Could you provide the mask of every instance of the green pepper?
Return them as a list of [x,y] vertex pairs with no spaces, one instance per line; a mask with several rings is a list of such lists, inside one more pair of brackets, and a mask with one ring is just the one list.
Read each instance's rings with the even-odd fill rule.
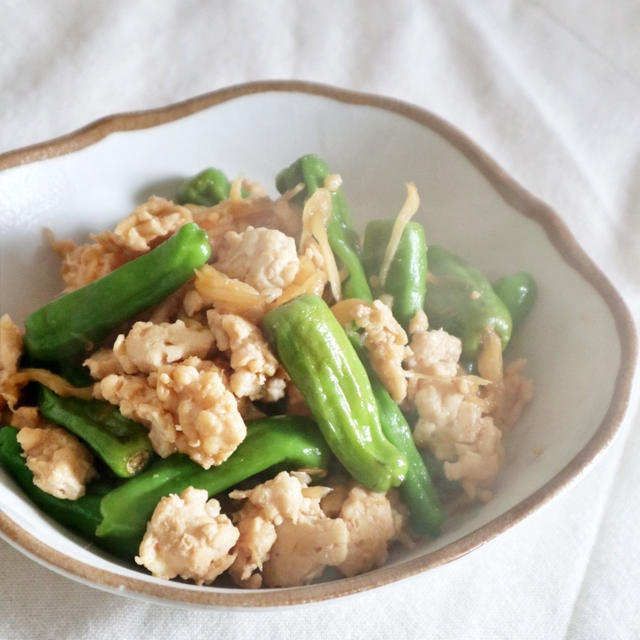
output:
[[40,386],[39,397],[39,411],[44,417],[64,427],[84,441],[109,467],[117,475],[125,478],[139,473],[149,462],[153,453],[147,430],[140,424],[124,417],[115,406],[103,401],[95,400],[85,400],[71,397],[63,398],[44,386]]
[[270,311],[263,317],[262,324],[267,339],[283,366],[304,397],[323,435],[335,455],[354,478],[366,487],[375,491],[383,492],[402,483],[407,472],[407,463],[403,455],[384,437],[372,388],[365,370],[346,334],[324,301],[319,296],[303,295]]
[[406,329],[417,311],[423,308],[427,286],[427,249],[424,230],[421,224],[412,221],[407,224],[404,230],[384,283],[378,282],[378,276],[392,232],[396,220],[377,220],[369,223],[365,230],[362,258],[362,262],[370,282],[377,282],[377,289],[373,287],[375,295],[387,294],[393,296],[392,311],[399,323]]
[[486,277],[477,269],[440,246],[429,246],[429,259],[428,292],[425,303],[425,309],[431,328],[443,328],[448,332],[459,337],[462,342],[462,359],[466,361],[475,361],[486,331],[494,331],[500,339],[504,350],[509,341],[512,329],[512,320],[507,308],[495,292]]
[[[365,273],[360,260],[360,245],[358,235],[354,227],[342,188],[331,193],[332,205],[332,214],[327,225],[327,233],[330,246],[335,255],[338,267],[348,273],[342,285],[343,298],[358,298],[370,301],[372,297]],[[330,173],[328,166],[323,160],[314,155],[304,155],[276,176],[276,187],[281,194],[303,182],[305,188],[296,198],[300,204],[314,193],[317,188],[324,186],[324,180]]]
[[206,470],[183,454],[175,454],[154,464],[143,473],[128,481],[105,496],[101,504],[102,520],[96,531],[96,535],[126,540],[142,540],[147,523],[160,499],[169,494],[178,494],[188,487],[207,490],[211,497],[258,473],[276,465],[285,465],[290,469],[325,469],[329,460],[329,451],[312,421],[304,417],[280,416],[249,421],[247,425],[247,436],[232,455],[220,465]]
[[26,350],[34,359],[47,362],[76,362],[92,350],[112,331],[128,319],[167,297],[193,276],[194,270],[206,263],[211,252],[206,233],[194,223],[189,223],[153,250],[127,263],[105,276],[55,300],[31,314],[26,320],[24,342]]
[[[75,387],[84,387],[91,386],[95,381],[92,377],[88,368],[79,363],[66,362],[62,362],[57,366],[53,363],[49,363],[45,366],[40,368],[47,368],[51,370],[55,373],[58,373]],[[34,366],[39,367],[36,363]]]
[[528,314],[534,304],[537,297],[537,288],[535,280],[529,273],[523,272],[519,272],[512,275],[506,276],[493,283],[493,289],[503,302],[511,314],[514,329],[517,328]]
[[399,490],[410,512],[411,527],[418,534],[428,533],[434,537],[439,535],[444,518],[442,507],[427,468],[420,453],[416,447],[410,427],[404,415],[392,398],[371,367],[366,351],[361,344],[358,335],[354,333],[349,336],[367,371],[377,405],[383,432],[387,439],[403,453],[407,460],[408,466],[406,477]]
[[218,169],[214,168],[207,168],[191,178],[183,182],[176,191],[176,203],[181,204],[190,203],[205,206],[213,206],[224,200],[229,198],[231,185],[224,173]]
[[28,468],[21,447],[16,438],[17,429],[9,427],[0,428],[0,465],[13,477],[33,503],[58,522],[105,549],[129,561],[137,552],[147,524],[159,500],[170,493],[179,493],[189,486],[207,490],[211,496],[226,490],[243,480],[276,465],[291,469],[305,469],[324,468],[328,465],[330,453],[312,421],[302,417],[279,416],[247,422],[247,436],[232,456],[219,466],[205,470],[184,455],[175,454],[154,464],[146,471],[116,488],[97,482],[88,486],[86,495],[75,501],[57,498],[41,490],[33,484],[33,474]]

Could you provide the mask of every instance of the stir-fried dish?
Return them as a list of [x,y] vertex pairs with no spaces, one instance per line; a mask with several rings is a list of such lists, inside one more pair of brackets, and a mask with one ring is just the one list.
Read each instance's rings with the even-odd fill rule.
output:
[[63,294],[29,316],[22,330],[5,313],[0,320],[0,441],[0,464],[35,504],[58,522],[112,555],[145,568],[156,577],[210,584],[223,575],[241,588],[284,587],[306,584],[323,576],[353,576],[386,563],[392,545],[415,545],[422,537],[440,535],[447,511],[475,501],[488,501],[504,458],[503,439],[533,396],[532,382],[523,375],[524,360],[503,364],[503,351],[534,302],[537,287],[530,275],[521,272],[490,283],[481,272],[443,247],[427,245],[424,227],[412,219],[419,207],[419,192],[411,182],[398,215],[369,223],[361,246],[339,178],[317,156],[303,156],[277,176],[278,199],[269,198],[259,185],[240,179],[230,183],[220,170],[208,169],[182,184],[173,201],[153,196],[110,230],[93,235],[86,244],[50,239],[62,262]]

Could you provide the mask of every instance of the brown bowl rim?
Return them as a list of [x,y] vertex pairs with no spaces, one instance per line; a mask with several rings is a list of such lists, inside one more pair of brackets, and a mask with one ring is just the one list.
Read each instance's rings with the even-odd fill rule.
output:
[[0,157],[0,170],[71,153],[95,143],[112,133],[148,128],[172,121],[240,97],[265,92],[294,92],[325,97],[344,103],[378,108],[403,116],[435,132],[459,150],[485,177],[508,204],[543,227],[549,239],[568,264],[577,270],[605,300],[614,318],[623,355],[610,404],[597,430],[588,442],[564,468],[530,496],[487,524],[442,548],[419,557],[351,578],[287,589],[254,591],[227,591],[183,589],[169,582],[140,580],[93,567],[52,548],[25,531],[0,510],[0,533],[15,546],[43,564],[65,575],[117,593],[144,596],[176,603],[228,607],[259,608],[315,602],[359,592],[393,582],[449,562],[486,543],[539,508],[580,475],[609,444],[618,430],[628,404],[637,354],[637,340],[631,315],[618,292],[580,246],[558,214],[520,185],[474,142],[450,123],[425,109],[391,98],[304,81],[284,80],[269,80],[236,85],[201,95],[185,101],[157,109],[113,115],[98,120],[78,130],[52,140],[4,153]]

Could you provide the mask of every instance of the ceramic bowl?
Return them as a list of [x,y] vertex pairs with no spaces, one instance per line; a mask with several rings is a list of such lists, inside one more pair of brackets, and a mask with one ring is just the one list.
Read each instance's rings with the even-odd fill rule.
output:
[[[506,438],[506,461],[490,503],[470,508],[449,519],[441,537],[395,555],[386,566],[359,576],[290,589],[250,591],[163,581],[112,559],[65,530],[34,508],[6,474],[0,471],[0,531],[3,538],[34,559],[70,577],[115,592],[177,602],[219,606],[260,607],[316,601],[372,588],[449,562],[497,536],[542,505],[587,468],[612,439],[625,410],[637,348],[631,319],[617,292],[578,245],[557,214],[518,185],[466,136],[439,118],[419,108],[388,99],[305,83],[269,82],[232,87],[159,110],[109,117],[61,139],[0,155],[0,308],[19,322],[61,290],[58,261],[43,238],[42,227],[52,228],[57,236],[83,240],[88,232],[107,229],[152,193],[171,197],[179,180],[213,164],[231,176],[244,175],[271,187],[277,171],[304,153],[317,152],[342,176],[353,215],[361,229],[369,219],[395,215],[403,200],[406,180],[414,180],[424,202],[417,217],[426,227],[429,242],[443,244],[472,261],[492,278],[523,269],[534,274],[539,286],[539,301],[509,347],[509,357],[527,357],[529,375],[535,380],[536,396],[516,427]],[[593,345],[606,345],[594,359]]]

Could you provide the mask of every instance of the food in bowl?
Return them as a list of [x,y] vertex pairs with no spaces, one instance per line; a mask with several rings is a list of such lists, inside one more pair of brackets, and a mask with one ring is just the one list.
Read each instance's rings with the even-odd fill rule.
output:
[[219,170],[209,168],[183,184],[172,201],[153,196],[111,230],[94,235],[87,244],[51,240],[61,258],[65,293],[29,316],[22,332],[5,314],[0,322],[0,390],[4,428],[0,430],[0,462],[36,505],[64,525],[120,558],[142,565],[156,577],[210,584],[224,574],[240,587],[289,587],[318,580],[329,566],[348,577],[385,563],[391,544],[413,544],[419,536],[438,536],[448,507],[459,499],[487,501],[503,458],[502,438],[532,398],[532,382],[523,375],[524,360],[503,366],[503,350],[535,299],[535,284],[528,274],[514,274],[491,284],[482,273],[443,247],[427,246],[423,227],[411,220],[420,203],[412,183],[397,218],[369,223],[361,248],[338,176],[317,156],[303,156],[279,174],[275,183],[282,196],[273,201],[258,185],[238,179],[230,183]]

